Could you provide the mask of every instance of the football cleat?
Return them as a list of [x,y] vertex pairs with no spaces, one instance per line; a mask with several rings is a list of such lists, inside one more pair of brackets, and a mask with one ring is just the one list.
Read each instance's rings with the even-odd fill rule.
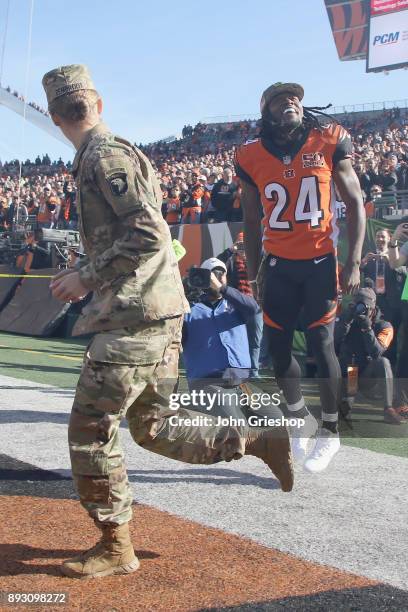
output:
[[304,469],[309,472],[314,473],[319,473],[325,470],[328,466],[333,458],[340,449],[340,441],[338,433],[333,433],[327,430],[322,429],[317,439],[316,444],[310,456],[306,460],[304,464]]
[[309,412],[304,418],[303,416],[304,424],[300,427],[291,426],[290,428],[292,453],[294,461],[298,463],[303,463],[310,452],[311,452],[315,442],[314,437],[318,428],[318,424],[315,418]]

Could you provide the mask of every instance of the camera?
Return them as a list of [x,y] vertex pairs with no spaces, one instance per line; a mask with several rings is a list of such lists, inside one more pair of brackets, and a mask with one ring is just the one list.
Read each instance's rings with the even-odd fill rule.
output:
[[368,307],[362,302],[360,302],[355,305],[353,313],[353,318],[361,317],[362,316],[366,316],[368,313]]
[[200,268],[196,268],[192,267],[189,271],[188,281],[191,287],[202,289],[208,289],[210,286],[211,271],[207,269]]
[[209,289],[211,284],[211,274],[214,274],[219,281],[222,281],[224,270],[217,268],[219,269],[207,270],[209,269],[199,268],[194,267],[189,270],[189,274],[188,281],[191,287],[204,290]]

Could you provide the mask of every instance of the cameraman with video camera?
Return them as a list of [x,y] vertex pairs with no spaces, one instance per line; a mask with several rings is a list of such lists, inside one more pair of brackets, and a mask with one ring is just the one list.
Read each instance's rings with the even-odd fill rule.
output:
[[370,394],[378,385],[382,386],[384,401],[384,422],[400,425],[401,418],[392,406],[393,402],[393,376],[390,361],[383,356],[387,350],[393,338],[393,328],[391,324],[381,318],[381,313],[376,304],[376,293],[370,288],[366,287],[361,289],[354,296],[347,309],[336,322],[334,335],[336,352],[339,358],[343,380],[343,388],[340,412],[344,417],[351,411],[357,389],[370,398]]
[[227,268],[224,262],[214,257],[203,262],[199,268],[192,268],[189,273],[189,285],[202,292],[199,301],[191,305],[191,312],[185,315],[183,330],[184,361],[189,384],[208,378],[221,378],[235,385],[248,378],[251,364],[246,324],[260,309],[254,298],[227,285]]

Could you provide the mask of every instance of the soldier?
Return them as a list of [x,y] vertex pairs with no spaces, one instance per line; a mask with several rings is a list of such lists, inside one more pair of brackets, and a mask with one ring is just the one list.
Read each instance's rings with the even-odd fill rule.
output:
[[[87,257],[80,262],[79,268],[66,270],[56,275],[50,284],[54,297],[63,301],[76,301],[92,291],[93,297],[76,325],[75,334],[95,333],[86,351],[73,405],[68,432],[73,477],[81,502],[103,535],[96,546],[75,558],[65,561],[62,567],[63,574],[74,577],[88,577],[133,573],[139,565],[130,540],[128,524],[131,518],[132,493],[129,486],[119,438],[119,423],[126,415],[132,436],[140,446],[168,457],[190,463],[209,464],[241,458],[245,453],[262,458],[277,476],[284,491],[292,490],[293,476],[289,439],[285,427],[264,431],[232,426],[200,428],[182,425],[182,418],[198,416],[194,411],[181,409],[176,413],[169,408],[169,395],[177,389],[178,362],[183,314],[188,310],[168,227],[161,214],[161,191],[150,162],[141,152],[127,141],[112,134],[101,120],[102,102],[84,65],[69,65],[52,70],[42,78],[52,119],[77,149],[72,171],[78,188],[79,230]],[[179,424],[171,425],[175,413],[180,419]]]

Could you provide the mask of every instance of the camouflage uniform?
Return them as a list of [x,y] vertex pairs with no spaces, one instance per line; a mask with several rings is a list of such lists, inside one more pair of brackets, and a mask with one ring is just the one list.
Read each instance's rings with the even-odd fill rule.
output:
[[[84,363],[78,383],[69,426],[69,443],[73,475],[82,504],[93,518],[100,521],[121,524],[130,520],[132,499],[119,438],[119,425],[122,418],[127,417],[132,436],[139,445],[168,457],[191,463],[209,463],[240,458],[245,454],[246,427],[195,427],[170,424],[168,416],[198,416],[193,411],[169,409],[169,396],[176,388],[183,313],[188,310],[168,227],[161,214],[161,191],[150,162],[136,147],[110,133],[104,124],[100,123],[89,131],[74,160],[73,171],[78,189],[79,230],[87,257],[81,264],[79,272],[82,284],[93,292],[93,298],[85,309],[74,330],[76,334],[96,332],[85,352]],[[82,89],[95,89],[84,66],[66,66],[47,73],[43,80],[49,103],[62,95]]]

